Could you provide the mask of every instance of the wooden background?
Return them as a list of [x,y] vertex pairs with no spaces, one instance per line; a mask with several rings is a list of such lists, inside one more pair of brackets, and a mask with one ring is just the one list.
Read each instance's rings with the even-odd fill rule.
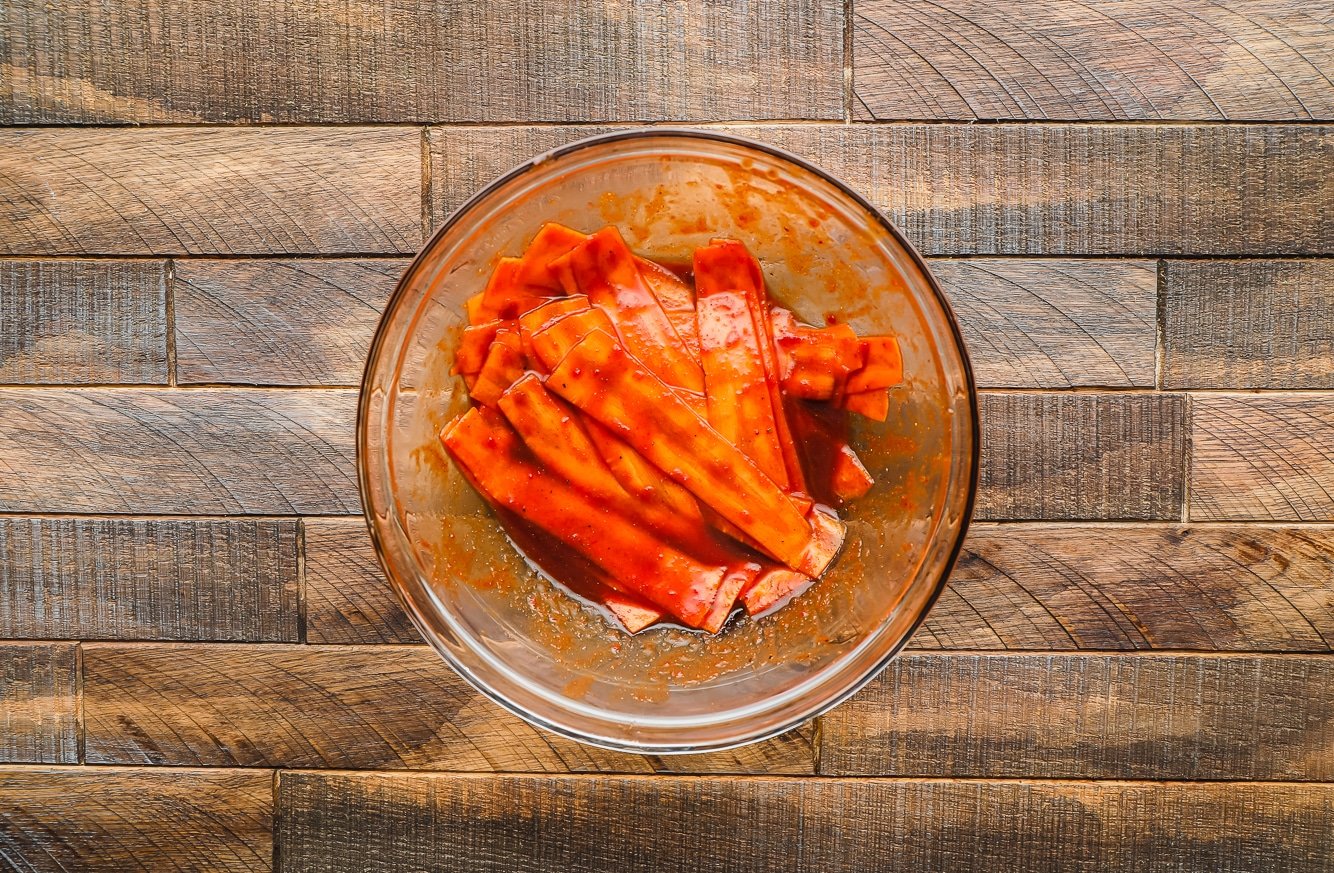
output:
[[[1334,863],[1334,132],[1334,10],[1322,0],[933,0],[782,0],[635,2],[404,0],[7,0],[0,5],[0,636],[0,865],[17,870],[971,871],[975,870],[1332,871]],[[978,519],[951,584],[909,652],[852,702],[793,734],[733,753],[648,759],[600,752],[538,733],[477,696],[422,646],[378,576],[360,518],[351,447],[355,389],[369,336],[397,275],[433,225],[489,177],[544,148],[621,123],[721,124],[806,154],[866,192],[930,256],[964,323],[983,393],[984,453]]]

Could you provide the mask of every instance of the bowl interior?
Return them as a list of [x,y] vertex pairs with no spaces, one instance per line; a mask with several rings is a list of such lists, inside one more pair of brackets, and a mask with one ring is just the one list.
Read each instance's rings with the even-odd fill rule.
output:
[[[976,413],[967,362],[950,313],[918,257],[867,204],[809,166],[766,147],[711,133],[655,130],[586,140],[537,159],[491,185],[443,226],[406,274],[382,322],[367,370],[359,428],[359,463],[367,512],[387,573],[427,639],[470,681],[524,718],[578,739],[620,749],[661,752],[722,748],[779,733],[837,702],[861,685],[902,645],[942,585],[967,521],[975,472]],[[435,434],[468,404],[465,386],[449,372],[468,297],[480,291],[498,257],[518,254],[543,222],[555,220],[585,231],[616,223],[631,246],[652,259],[687,262],[694,248],[719,235],[741,239],[761,258],[772,296],[807,322],[846,321],[861,335],[892,333],[901,340],[905,377],[883,425],[854,417],[854,445],[877,481],[873,491],[841,513],[848,525],[848,543],[830,573],[793,604],[762,620],[736,619],[716,638],[668,627],[626,636],[537,576],[508,544],[488,510],[441,451]]]

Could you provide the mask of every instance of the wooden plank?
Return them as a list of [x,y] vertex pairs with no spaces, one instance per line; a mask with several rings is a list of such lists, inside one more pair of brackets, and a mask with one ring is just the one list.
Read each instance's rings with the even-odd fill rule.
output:
[[100,130],[54,129],[0,131],[0,175],[6,179],[6,197],[0,201],[0,253],[37,255],[130,254],[267,254],[412,253],[421,241],[421,152],[419,131],[406,128],[241,128],[224,130],[190,129]]
[[355,481],[353,435],[356,393],[336,390],[138,389],[0,389],[0,464],[24,475],[0,477],[0,510],[12,512],[78,512],[132,514],[313,514],[358,512],[360,505]]
[[1111,779],[1217,779],[1329,781],[1334,774],[1334,662],[1330,657],[1166,655],[916,655],[898,659],[871,685],[822,719],[820,772],[830,775],[886,775],[948,777],[1023,777]]
[[27,644],[0,642],[0,761],[25,763],[74,763],[78,761],[77,678],[77,647],[72,644]]
[[381,571],[363,518],[304,519],[306,640],[313,644],[417,643],[422,641]]
[[38,518],[11,517],[0,519],[0,634],[16,638],[158,640],[298,641],[299,635],[297,522],[276,520],[221,520]]
[[1334,812],[1334,786],[1269,784],[993,782],[794,779],[728,779],[490,776],[465,778],[426,775],[282,773],[279,784],[277,841],[285,870],[295,873],[347,869],[390,871],[457,870],[519,871],[569,869],[583,873],[803,871],[927,871],[966,873],[980,870],[1105,871],[1209,870],[1224,873],[1271,870],[1311,873],[1334,869],[1328,847]]
[[1195,395],[1192,399],[1192,450],[1190,474],[1190,514],[1193,519],[1282,519],[1326,521],[1334,516],[1334,394],[1261,395]]
[[387,300],[408,261],[398,260],[245,260],[186,260],[175,263],[173,285],[178,383],[226,383],[359,386],[370,342]]
[[0,383],[167,383],[165,264],[157,261],[0,261]]
[[1311,0],[1266,3],[1218,4],[1200,0],[1163,4],[1140,0],[1120,0],[1090,5],[1071,0],[1041,0],[1035,3],[987,3],[982,0],[944,0],[927,4],[866,0],[857,3],[854,24],[854,117],[866,119],[1160,119],[1301,120],[1334,118],[1334,48],[1327,36],[1327,7]]
[[987,387],[1034,388],[1095,387],[1155,387],[1157,265],[1150,261],[1109,261],[972,259],[968,260],[934,260],[929,267],[946,292],[959,318],[978,384]]
[[985,394],[981,396],[982,460],[975,516],[980,519],[1176,519],[1181,517],[1185,474],[1186,405],[1182,394],[1019,394]]
[[269,646],[140,644],[131,647],[89,643],[84,650],[85,759],[90,763],[559,772],[574,771],[642,772],[646,771],[808,773],[814,770],[813,727],[754,746],[714,755],[656,758],[611,753],[566,740],[527,725],[477,693],[427,647]]
[[[1334,591],[1327,583],[1334,574],[1334,531],[1308,527],[1206,526],[994,525],[974,524],[948,586],[911,642],[912,649],[1065,650],[1185,649],[1206,651],[1329,652],[1334,644]],[[420,640],[378,569],[361,519],[305,520],[307,639],[311,643],[336,644],[415,642]]]
[[1327,652],[1334,650],[1334,551],[1334,530],[1310,527],[1042,525],[973,525],[949,583],[910,645],[915,649],[1094,650],[1167,649],[1213,651]]
[[[1158,255],[1261,254],[1314,254],[1334,252],[1334,213],[1325,206],[1334,194],[1334,173],[1330,173],[1331,130],[1328,126],[1226,125],[808,125],[729,126],[729,132],[765,140],[803,155],[841,178],[882,208],[924,254]],[[496,175],[558,143],[598,132],[588,128],[506,128],[435,129],[431,132],[432,194],[437,221]]]
[[734,118],[841,118],[843,113],[844,6],[835,0],[762,0],[724,8],[701,0],[648,6],[546,0],[518,6],[499,2],[370,4],[341,0],[312,7],[209,0],[75,3],[54,11],[37,0],[17,0],[0,11],[0,28],[10,36],[0,54],[9,83],[0,102],[0,123],[75,123],[237,121],[332,123],[364,121],[719,120]]
[[1165,262],[1164,272],[1164,386],[1174,388],[1334,388],[1334,260],[1286,261]]
[[268,771],[151,770],[120,768],[28,768],[0,768],[0,853],[10,869],[25,871],[146,871],[236,871],[242,873],[272,869],[274,776]]

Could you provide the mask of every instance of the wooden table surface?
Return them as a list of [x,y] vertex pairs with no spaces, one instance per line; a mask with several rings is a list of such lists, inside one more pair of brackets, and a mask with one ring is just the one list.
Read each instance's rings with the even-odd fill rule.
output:
[[[532,1],[521,4],[440,0],[5,0],[0,6],[0,623],[0,866],[17,870],[1107,871],[1334,871],[1334,128],[1334,9],[1319,0],[962,0]],[[623,123],[716,124],[791,148],[843,176],[888,213],[929,257],[963,320],[982,391],[984,449],[977,519],[951,583],[909,651],[851,703],[785,737],[728,753],[672,758],[613,755],[539,733],[478,696],[423,647],[378,575],[359,513],[351,440],[356,388],[369,337],[397,276],[434,224],[496,173],[548,147]]]

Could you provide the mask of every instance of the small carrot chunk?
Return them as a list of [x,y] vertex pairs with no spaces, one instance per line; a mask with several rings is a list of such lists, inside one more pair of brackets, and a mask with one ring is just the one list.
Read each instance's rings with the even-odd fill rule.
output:
[[788,310],[775,309],[771,317],[780,365],[783,390],[790,396],[804,399],[827,400],[839,396],[850,374],[862,366],[863,353],[856,335],[847,325],[839,324],[820,329],[799,325]]
[[845,442],[835,448],[831,468],[831,487],[840,502],[844,503],[864,496],[874,484],[874,480],[852,448]]
[[895,337],[887,336],[875,336],[860,339],[860,344],[864,354],[865,364],[850,375],[845,387],[845,392],[850,395],[899,385],[903,377],[903,365],[899,343]]
[[874,390],[845,395],[840,404],[841,408],[860,414],[870,419],[882,422],[887,419],[889,410],[889,397],[887,388],[880,388]]
[[517,331],[510,329],[500,329],[489,348],[486,359],[471,388],[471,398],[484,405],[494,406],[503,392],[524,373],[524,357]]
[[516,278],[521,284],[553,293],[562,293],[563,289],[559,276],[552,270],[552,262],[562,257],[586,239],[587,235],[555,222],[544,223],[521,256]]
[[750,587],[743,592],[741,600],[748,615],[755,617],[760,617],[781,607],[803,592],[813,584],[814,579],[802,573],[786,568],[771,568],[760,575]]

